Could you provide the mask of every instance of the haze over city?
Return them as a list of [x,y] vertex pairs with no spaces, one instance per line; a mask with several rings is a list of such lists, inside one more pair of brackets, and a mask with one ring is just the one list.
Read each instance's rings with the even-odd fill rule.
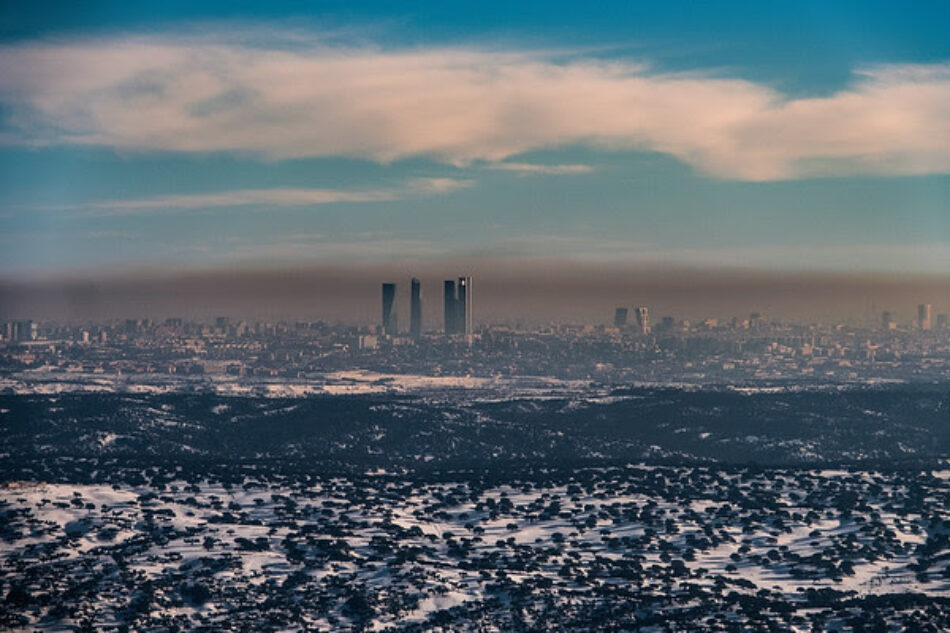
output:
[[433,331],[443,327],[442,280],[464,273],[474,274],[478,283],[478,302],[474,317],[476,324],[610,323],[617,305],[648,305],[656,314],[688,319],[747,317],[753,311],[796,323],[829,323],[878,324],[881,311],[889,311],[904,325],[916,319],[917,304],[932,303],[935,313],[950,313],[950,281],[943,275],[817,273],[728,269],[708,270],[610,265],[555,259],[523,259],[501,258],[494,261],[462,260],[263,269],[240,268],[193,272],[115,274],[89,278],[0,282],[0,320],[31,318],[66,321],[182,317],[208,320],[221,315],[254,320],[302,319],[373,325],[379,321],[379,283],[386,280],[399,284],[397,310],[401,323],[408,324],[410,277],[419,277],[422,283],[424,328]]

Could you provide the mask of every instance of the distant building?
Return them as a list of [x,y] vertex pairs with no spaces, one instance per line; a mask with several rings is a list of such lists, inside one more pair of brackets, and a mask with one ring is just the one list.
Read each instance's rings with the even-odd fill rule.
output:
[[463,276],[458,278],[457,282],[449,279],[444,282],[444,308],[445,330],[446,335],[464,334],[469,337],[473,332],[473,306],[472,277]]
[[460,332],[467,336],[471,336],[473,332],[473,290],[471,277],[459,277],[457,289],[458,293],[457,304],[457,327]]
[[382,283],[382,334],[390,336],[395,336],[397,329],[396,300],[396,291],[397,287],[395,283]]
[[896,329],[896,322],[894,319],[892,314],[888,311],[883,311],[882,316],[881,325],[883,330],[892,330]]
[[638,327],[641,334],[645,334],[650,332],[649,316],[648,307],[637,307],[635,311]]
[[943,313],[937,315],[936,326],[939,329],[946,329],[948,326],[948,315]]
[[918,326],[920,330],[927,331],[931,329],[932,323],[931,319],[932,311],[932,306],[929,304],[920,304],[918,307]]
[[422,301],[421,284],[420,280],[412,277],[410,285],[410,336],[414,339],[418,340],[421,336],[422,330]]
[[444,331],[447,336],[457,333],[457,318],[456,295],[455,280],[446,280],[444,283]]
[[620,328],[624,327],[627,323],[628,313],[628,309],[624,307],[616,307],[614,315],[614,326]]
[[31,320],[22,320],[13,322],[10,332],[9,340],[18,342],[33,341],[39,339],[39,331],[38,324]]

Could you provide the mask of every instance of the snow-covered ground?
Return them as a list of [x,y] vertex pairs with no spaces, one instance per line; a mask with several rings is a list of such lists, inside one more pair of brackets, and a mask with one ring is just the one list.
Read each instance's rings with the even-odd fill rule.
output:
[[360,395],[380,393],[405,394],[463,390],[482,394],[486,397],[560,396],[591,391],[589,382],[530,376],[508,377],[437,376],[413,374],[392,374],[361,370],[331,372],[303,378],[265,377],[241,377],[220,373],[198,375],[140,374],[65,373],[51,371],[48,367],[17,372],[0,378],[0,393],[23,394],[100,393],[154,394],[197,391],[229,396],[298,397],[318,395]]
[[[711,617],[727,610],[729,592],[784,603],[803,617],[817,612],[806,598],[809,591],[829,589],[852,599],[898,594],[950,597],[947,539],[950,484],[945,473],[910,475],[839,471],[724,471],[658,467],[583,470],[568,478],[546,476],[500,483],[467,480],[426,482],[377,472],[358,479],[261,477],[230,484],[163,477],[143,486],[9,482],[0,489],[5,523],[0,559],[4,587],[21,586],[30,599],[22,604],[19,625],[26,629],[60,630],[86,622],[101,625],[122,621],[143,629],[163,622],[214,627],[264,616],[262,600],[281,613],[289,609],[316,629],[395,629],[415,623],[431,625],[481,613],[489,624],[500,605],[521,604],[521,619],[535,621],[549,604],[562,611],[567,621],[595,603],[633,591],[652,610],[673,609],[669,596],[692,595],[676,609],[691,605]],[[44,596],[71,595],[67,610],[55,610]],[[808,622],[788,628],[809,631]]]

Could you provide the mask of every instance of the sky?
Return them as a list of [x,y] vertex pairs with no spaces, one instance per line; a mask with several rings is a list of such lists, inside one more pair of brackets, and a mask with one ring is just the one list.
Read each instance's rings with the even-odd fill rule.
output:
[[[547,261],[601,270],[757,271],[777,275],[947,275],[950,271],[950,5],[944,2],[671,2],[667,3],[191,2],[0,3],[0,282],[16,284],[276,270],[419,269]],[[7,292],[0,313],[17,299]]]

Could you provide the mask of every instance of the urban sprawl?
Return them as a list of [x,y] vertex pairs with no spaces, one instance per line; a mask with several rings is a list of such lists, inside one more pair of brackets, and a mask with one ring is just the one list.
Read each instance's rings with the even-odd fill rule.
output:
[[0,368],[5,374],[55,380],[58,376],[113,376],[170,375],[195,381],[217,376],[239,379],[301,379],[356,368],[383,373],[437,376],[541,376],[612,383],[637,381],[709,384],[775,381],[835,382],[877,380],[939,380],[950,376],[950,328],[945,313],[934,316],[930,304],[918,305],[914,322],[898,323],[889,311],[878,315],[873,324],[795,324],[757,313],[722,321],[713,318],[692,322],[665,315],[653,323],[648,307],[617,307],[609,324],[555,324],[527,328],[501,324],[475,324],[472,277],[444,282],[444,321],[436,331],[422,324],[422,289],[417,278],[410,282],[410,325],[401,331],[396,320],[398,287],[396,283],[382,283],[382,319],[377,327],[309,321],[255,322],[219,317],[209,323],[173,317],[162,320],[138,319],[82,324],[24,320],[6,322],[0,331]]

